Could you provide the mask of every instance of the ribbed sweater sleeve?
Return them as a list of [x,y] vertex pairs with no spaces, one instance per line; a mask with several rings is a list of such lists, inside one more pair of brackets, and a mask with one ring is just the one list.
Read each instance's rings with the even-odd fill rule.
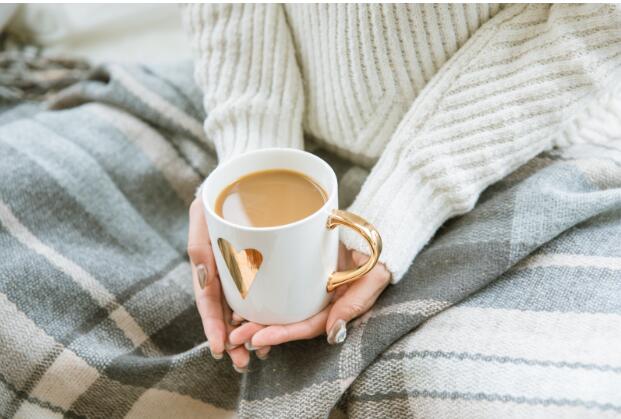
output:
[[[621,82],[621,16],[616,5],[558,5],[515,5],[503,10],[478,30],[473,36],[443,67],[416,99],[391,138],[388,146],[371,172],[351,208],[372,222],[383,235],[384,249],[381,259],[393,273],[393,282],[400,280],[416,255],[448,218],[469,211],[475,204],[481,192],[541,152],[552,147],[556,135],[592,101]],[[364,251],[367,247],[356,235],[344,234],[346,246]]]
[[269,147],[288,147],[303,148],[302,117],[304,102],[303,88],[290,33],[283,8],[276,4],[193,4],[185,6],[183,12],[185,26],[189,28],[196,60],[195,78],[204,93],[204,105],[207,115],[204,126],[208,138],[213,141],[220,161],[226,160],[234,155],[255,149]]

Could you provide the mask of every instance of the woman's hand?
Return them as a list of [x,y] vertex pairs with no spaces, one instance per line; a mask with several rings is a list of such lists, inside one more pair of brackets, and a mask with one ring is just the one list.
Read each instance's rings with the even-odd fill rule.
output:
[[[368,274],[349,285],[344,285],[336,289],[334,298],[331,304],[318,314],[304,321],[287,325],[264,326],[252,322],[248,322],[233,330],[229,335],[229,340],[233,345],[245,344],[247,348],[258,352],[268,350],[271,346],[280,344],[285,342],[313,338],[326,333],[328,344],[340,344],[345,340],[347,332],[346,326],[349,321],[366,313],[373,305],[382,292],[390,282],[391,274],[382,264],[377,264]],[[369,257],[356,251],[352,252],[342,248],[339,259],[339,270],[344,264],[346,267],[362,265]],[[240,318],[233,313],[233,318],[239,322]]]
[[225,350],[229,355],[237,372],[246,372],[249,361],[249,351],[243,346],[230,345],[227,338],[234,328],[231,324],[231,311],[223,296],[207,227],[201,202],[196,198],[190,206],[189,217],[188,254],[192,263],[192,273],[196,303],[202,322],[205,334],[208,340],[211,353],[214,358],[221,359]]
[[[209,343],[210,350],[214,358],[221,359],[225,350],[229,355],[237,372],[246,372],[250,355],[248,351],[252,349],[261,360],[266,358],[271,346],[291,341],[314,338],[325,333],[329,344],[340,344],[345,340],[347,331],[346,326],[348,322],[366,313],[373,305],[381,293],[390,282],[390,272],[381,264],[377,264],[368,274],[354,282],[337,288],[332,301],[323,311],[308,319],[294,324],[266,326],[251,322],[241,323],[245,320],[233,313],[224,299],[201,202],[195,198],[190,208],[190,216],[188,246],[188,254],[192,263],[193,281],[197,307],[202,320],[204,331]],[[367,260],[368,256],[358,252],[349,251],[341,246],[339,258],[339,270],[361,265]]]

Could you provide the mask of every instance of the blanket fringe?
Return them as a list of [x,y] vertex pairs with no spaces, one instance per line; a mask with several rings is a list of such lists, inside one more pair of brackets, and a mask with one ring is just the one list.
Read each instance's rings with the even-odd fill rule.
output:
[[9,102],[28,100],[45,100],[51,95],[68,86],[87,78],[92,66],[84,60],[51,53],[38,46],[23,42],[6,33],[0,36],[0,101]]

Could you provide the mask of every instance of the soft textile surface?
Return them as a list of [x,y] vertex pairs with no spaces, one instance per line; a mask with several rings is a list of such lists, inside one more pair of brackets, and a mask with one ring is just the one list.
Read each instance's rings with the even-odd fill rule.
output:
[[[31,3],[20,5],[7,29],[10,33],[37,45],[45,47],[46,51],[59,55],[69,55],[83,58],[95,63],[111,62],[156,64],[182,58],[189,59],[191,55],[191,49],[181,24],[180,7],[175,4],[157,4],[153,3],[131,4],[78,4],[52,4]],[[0,4],[0,27],[4,7]]]
[[[0,417],[228,417],[236,413],[244,417],[317,417],[348,415],[355,417],[621,417],[621,399],[621,144],[577,145],[558,155],[543,155],[485,192],[474,211],[448,223],[416,260],[400,284],[389,286],[372,311],[350,326],[345,344],[329,347],[323,338],[274,347],[267,362],[252,360],[250,373],[242,376],[233,371],[228,361],[211,359],[193,301],[189,264],[184,253],[188,206],[196,186],[215,165],[212,149],[203,134],[200,101],[188,66],[162,69],[107,67],[93,75],[93,79],[69,89],[52,102],[55,111],[43,111],[34,106],[23,106],[0,114],[0,398]],[[350,203],[366,172],[315,149],[333,164],[341,180],[342,206]]]
[[[196,79],[205,94],[206,132],[214,142],[220,159],[227,159],[248,150],[270,146],[301,147],[303,130],[352,161],[374,166],[351,208],[382,231],[384,246],[380,259],[392,273],[392,283],[399,282],[419,252],[446,220],[472,210],[481,192],[542,152],[553,148],[557,135],[594,100],[621,86],[621,6],[606,4],[514,4],[501,8],[495,4],[416,4],[244,5],[208,5],[201,3],[184,9],[196,54]],[[349,248],[366,251],[366,240],[352,232],[340,236]]]

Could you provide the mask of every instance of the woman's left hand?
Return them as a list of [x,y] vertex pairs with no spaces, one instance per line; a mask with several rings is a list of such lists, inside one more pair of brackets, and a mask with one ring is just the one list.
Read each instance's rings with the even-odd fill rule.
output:
[[[294,324],[265,326],[251,322],[245,323],[233,330],[229,336],[230,343],[234,345],[245,344],[248,349],[257,351],[261,358],[265,357],[271,346],[291,341],[315,338],[325,333],[329,344],[340,344],[345,340],[347,332],[346,326],[348,322],[366,313],[373,305],[379,296],[389,283],[391,275],[384,265],[378,263],[369,273],[352,283],[337,288],[332,302],[323,311],[308,319]],[[354,265],[359,266],[368,260],[368,256],[356,251],[346,251],[341,253],[340,263],[344,261],[346,265]]]

